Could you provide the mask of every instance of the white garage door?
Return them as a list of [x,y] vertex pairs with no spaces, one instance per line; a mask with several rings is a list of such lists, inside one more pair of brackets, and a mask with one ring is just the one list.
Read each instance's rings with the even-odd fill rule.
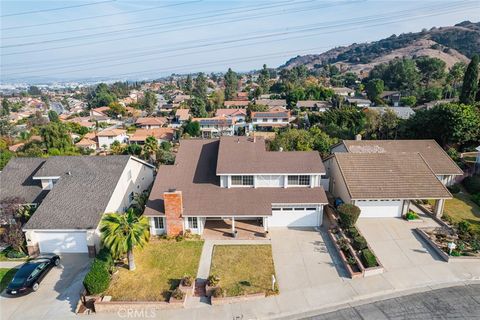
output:
[[39,243],[40,252],[45,253],[88,253],[87,243],[86,238],[86,232],[36,232],[36,236]]
[[355,205],[361,209],[360,217],[365,218],[395,217],[401,217],[403,201],[395,201],[355,201]]
[[323,213],[322,209],[318,210],[313,207],[285,207],[281,208],[272,208],[272,216],[268,218],[268,227],[314,227],[322,225],[322,219]]

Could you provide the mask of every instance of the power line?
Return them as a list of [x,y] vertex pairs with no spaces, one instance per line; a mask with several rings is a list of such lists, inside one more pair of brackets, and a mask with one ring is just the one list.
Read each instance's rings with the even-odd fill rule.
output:
[[63,10],[82,7],[91,6],[108,3],[117,1],[115,0],[110,0],[106,1],[102,1],[93,3],[81,4],[62,7],[47,9],[42,9],[38,10],[21,12],[8,14],[0,15],[1,18],[16,16],[32,14],[55,11]]
[[146,11],[153,10],[161,8],[181,6],[186,4],[190,4],[204,1],[202,0],[195,0],[191,1],[165,5],[161,5],[147,8],[132,10],[121,12],[108,14],[86,17],[71,19],[43,23],[19,26],[15,26],[3,28],[0,29],[3,30],[21,29],[35,27],[49,25],[57,25],[61,23],[67,23],[92,19],[109,17],[119,15],[128,14]]

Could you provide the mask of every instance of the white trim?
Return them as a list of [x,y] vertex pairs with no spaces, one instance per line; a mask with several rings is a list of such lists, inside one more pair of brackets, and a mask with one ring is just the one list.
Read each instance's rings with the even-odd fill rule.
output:
[[155,166],[152,165],[147,162],[144,161],[136,157],[132,156],[130,156],[130,158],[147,166],[153,169],[155,169]]
[[313,172],[307,173],[284,172],[280,173],[271,172],[265,173],[246,173],[248,172],[240,173],[220,173],[216,172],[216,175],[222,176],[235,175],[311,175],[326,175],[326,172],[320,173]]
[[86,229],[29,229],[23,228],[22,231],[26,231],[43,232],[85,232],[91,230],[96,230],[96,228]]
[[60,176],[35,176],[31,178],[34,180],[47,180],[56,179],[60,179]]

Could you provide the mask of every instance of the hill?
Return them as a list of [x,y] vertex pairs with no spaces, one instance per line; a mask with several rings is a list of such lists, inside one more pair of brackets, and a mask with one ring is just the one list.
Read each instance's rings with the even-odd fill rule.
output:
[[349,46],[338,47],[320,54],[298,56],[287,61],[280,69],[303,65],[310,69],[316,69],[326,64],[335,64],[345,71],[350,71],[366,75],[375,65],[387,62],[396,58],[407,57],[411,58],[425,55],[442,59],[449,68],[455,63],[461,61],[468,62],[472,55],[480,52],[480,22],[475,23],[464,21],[454,26],[435,28],[415,33],[409,33],[398,35],[393,35],[385,39],[369,43],[353,44]]

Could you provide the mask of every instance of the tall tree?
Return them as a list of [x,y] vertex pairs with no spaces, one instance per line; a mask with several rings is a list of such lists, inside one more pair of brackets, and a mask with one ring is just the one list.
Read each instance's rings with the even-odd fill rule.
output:
[[478,89],[479,63],[480,59],[478,55],[474,55],[471,60],[466,70],[464,78],[461,92],[459,100],[461,103],[468,104],[472,104],[475,100],[476,94]]
[[384,90],[384,84],[383,80],[379,79],[372,79],[367,82],[367,83],[365,87],[367,94],[367,96],[370,100],[375,102],[378,101],[380,95]]
[[146,138],[145,143],[143,147],[143,152],[146,159],[153,163],[155,160],[155,156],[157,152],[159,149],[159,147],[157,139],[153,136],[150,136]]
[[464,76],[466,68],[466,64],[463,62],[457,62],[450,68],[447,76],[446,79],[447,84],[451,86],[452,89],[446,98],[452,98],[452,95],[457,95],[458,93],[458,88]]
[[45,146],[47,150],[52,149],[56,149],[62,152],[68,151],[73,148],[73,143],[66,126],[62,123],[54,122],[49,123],[49,124],[42,126],[40,130],[40,134],[44,142]]
[[208,88],[207,84],[207,80],[204,74],[205,73],[199,73],[196,78],[195,81],[195,87],[193,93],[195,96],[204,101],[205,105],[207,101],[207,88]]
[[269,84],[270,74],[267,68],[266,64],[264,64],[262,69],[259,74],[258,79],[258,83],[263,93],[268,93],[269,89]]
[[51,111],[48,111],[48,117],[51,123],[52,122],[57,122],[61,121],[59,119],[58,113],[53,110],[49,110]]
[[225,99],[228,100],[232,100],[236,95],[237,90],[238,86],[238,77],[236,73],[235,73],[230,67],[224,77],[225,83]]
[[445,69],[446,65],[444,61],[440,59],[426,56],[422,56],[415,60],[417,66],[420,71],[421,75],[425,88],[429,87],[431,81],[443,79],[445,75]]
[[8,99],[4,98],[3,97],[2,104],[2,108],[0,112],[1,117],[2,116],[6,116],[10,114],[11,106],[11,104]]
[[191,75],[189,74],[186,79],[184,91],[188,94],[192,94],[193,90],[193,81]]
[[100,230],[104,244],[105,244],[116,258],[126,253],[127,255],[129,270],[134,270],[136,269],[133,252],[134,247],[143,248],[148,241],[150,235],[148,218],[144,216],[137,216],[133,209],[129,209],[124,213],[110,213],[103,216],[100,226]]
[[154,113],[157,107],[157,98],[155,94],[151,91],[146,91],[145,94],[142,105],[143,105],[144,110],[146,111],[148,115],[150,115]]

